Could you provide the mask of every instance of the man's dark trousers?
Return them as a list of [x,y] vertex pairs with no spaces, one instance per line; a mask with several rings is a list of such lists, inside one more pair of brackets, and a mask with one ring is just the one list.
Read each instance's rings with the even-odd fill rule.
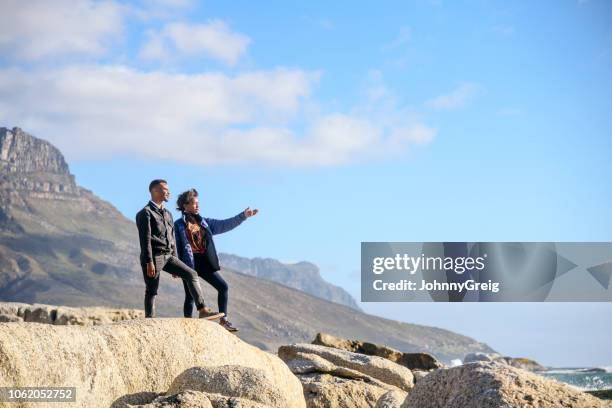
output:
[[147,269],[146,264],[142,264],[142,268],[146,287],[145,292],[145,317],[155,317],[155,299],[159,286],[160,272],[163,270],[171,274],[176,275],[181,278],[188,289],[191,295],[196,301],[196,307],[199,309],[204,307],[203,299],[197,273],[179,259],[171,254],[163,254],[154,256],[155,272],[155,276],[150,278],[147,274]]

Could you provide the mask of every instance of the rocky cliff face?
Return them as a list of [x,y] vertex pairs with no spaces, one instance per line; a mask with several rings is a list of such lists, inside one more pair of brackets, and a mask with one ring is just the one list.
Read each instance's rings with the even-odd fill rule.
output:
[[19,206],[24,207],[27,203],[27,198],[37,198],[63,200],[69,199],[74,200],[79,198],[81,193],[75,181],[74,176],[70,174],[68,165],[60,151],[49,143],[28,134],[16,126],[14,129],[0,128],[0,189],[1,193],[0,208],[0,222],[4,221],[4,227],[15,231],[21,231],[20,226],[10,215],[11,206]]
[[0,127],[0,158],[3,170],[7,169],[11,172],[44,172],[60,174],[69,174],[68,166],[58,149],[46,141],[35,138],[18,127],[10,129],[4,127]]

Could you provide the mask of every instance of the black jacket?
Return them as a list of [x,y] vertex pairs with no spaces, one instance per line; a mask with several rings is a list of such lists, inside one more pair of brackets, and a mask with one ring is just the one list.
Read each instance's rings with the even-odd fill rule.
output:
[[165,208],[159,209],[150,201],[136,216],[136,224],[138,228],[140,245],[141,250],[140,255],[140,261],[142,265],[153,261],[153,257],[162,254],[168,254],[177,255],[176,246],[174,239],[174,226],[171,213]]

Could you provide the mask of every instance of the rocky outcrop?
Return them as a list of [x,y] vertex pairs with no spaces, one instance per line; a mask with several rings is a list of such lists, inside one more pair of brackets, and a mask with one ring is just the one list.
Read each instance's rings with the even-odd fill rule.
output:
[[444,365],[431,355],[426,353],[404,353],[387,346],[356,340],[349,340],[341,338],[324,333],[318,333],[312,343],[313,344],[325,346],[362,354],[381,357],[389,360],[408,368],[412,370],[431,370],[444,367]]
[[60,151],[50,143],[44,140],[36,138],[17,127],[10,129],[4,127],[0,127],[0,161],[5,171],[16,172],[45,172],[59,174],[69,174],[68,165]]
[[126,320],[130,320],[144,317],[144,311],[135,309],[119,309],[99,307],[81,307],[77,308],[62,306],[58,306],[39,304],[29,304],[13,302],[0,302],[0,321],[8,322],[11,321],[20,321],[41,323],[59,325],[81,325],[81,326],[106,324]]
[[417,382],[400,408],[498,408],[502,407],[575,408],[596,408],[611,407],[607,403],[562,383],[550,380],[527,371],[515,368],[505,364],[486,362],[475,362],[447,369],[436,370]]
[[[0,386],[76,386],[76,407],[107,407],[128,400],[125,396],[162,394],[169,390],[177,377],[181,378],[173,387],[180,392],[187,387],[178,385],[188,383],[186,371],[195,367],[241,366],[241,374],[257,372],[250,383],[273,384],[283,396],[286,408],[303,408],[305,405],[301,383],[280,359],[242,341],[215,323],[196,319],[138,319],[111,324],[95,326],[66,326],[26,323],[0,323]],[[233,371],[221,368],[213,377],[219,378]],[[224,391],[220,385],[212,391]],[[268,391],[268,395],[277,395]]]
[[307,344],[294,344],[286,346],[281,346],[278,351],[279,357],[284,360],[292,371],[302,382],[308,407],[314,408],[323,407],[374,407],[381,397],[391,391],[396,391],[395,395],[404,395],[413,387],[414,381],[411,371],[405,367],[378,356],[369,356],[344,350],[317,345]]
[[[2,127],[0,131],[0,169],[5,176],[2,181],[3,189],[23,190],[46,193],[79,194],[79,190],[72,175],[70,174],[68,164],[59,150],[49,142],[35,137],[16,127],[9,129]],[[7,178],[11,174],[28,174],[29,177],[17,177]]]

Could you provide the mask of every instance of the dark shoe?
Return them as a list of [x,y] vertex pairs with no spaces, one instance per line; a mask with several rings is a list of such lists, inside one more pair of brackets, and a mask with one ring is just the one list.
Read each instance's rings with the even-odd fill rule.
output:
[[199,318],[202,318],[208,320],[215,320],[221,318],[226,314],[222,313],[217,313],[213,311],[209,307],[205,307],[199,310]]
[[223,318],[220,321],[220,325],[221,325],[227,330],[231,332],[236,332],[239,330],[231,324],[227,319]]

